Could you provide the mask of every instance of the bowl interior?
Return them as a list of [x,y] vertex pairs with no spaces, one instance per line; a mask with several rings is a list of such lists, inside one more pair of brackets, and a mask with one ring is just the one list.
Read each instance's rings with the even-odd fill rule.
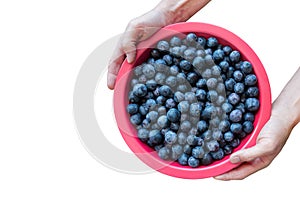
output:
[[204,178],[219,175],[237,166],[229,162],[229,155],[225,156],[222,160],[214,161],[210,166],[200,166],[197,168],[192,168],[188,166],[182,166],[176,162],[170,162],[161,160],[155,151],[137,138],[137,132],[135,128],[130,122],[129,115],[126,111],[126,108],[128,104],[128,95],[132,69],[146,61],[150,54],[151,49],[153,49],[158,41],[164,39],[168,39],[175,35],[182,38],[189,32],[193,32],[197,35],[207,37],[213,36],[217,38],[220,44],[230,46],[234,49],[240,51],[242,60],[247,60],[252,63],[254,71],[258,78],[258,85],[260,92],[259,98],[260,104],[260,108],[255,116],[254,127],[255,127],[252,133],[248,135],[243,139],[238,147],[234,149],[234,152],[254,145],[258,134],[265,123],[266,123],[270,116],[271,110],[271,96],[268,78],[261,62],[255,53],[244,41],[234,34],[227,30],[210,24],[186,22],[186,23],[173,24],[158,31],[154,36],[147,40],[140,43],[137,48],[137,58],[134,63],[130,64],[126,61],[123,62],[122,66],[117,78],[114,95],[114,111],[117,123],[122,136],[129,147],[142,161],[154,169],[168,175],[183,178],[189,178],[193,179],[200,178]]

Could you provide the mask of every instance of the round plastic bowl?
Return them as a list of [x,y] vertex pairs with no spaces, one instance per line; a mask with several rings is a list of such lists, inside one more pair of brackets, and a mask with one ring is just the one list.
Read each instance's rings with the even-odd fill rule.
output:
[[146,61],[149,56],[150,50],[155,47],[156,43],[160,40],[169,38],[175,35],[182,37],[181,35],[186,33],[193,32],[199,35],[207,37],[212,36],[216,37],[221,45],[228,45],[235,49],[240,51],[243,60],[247,60],[252,63],[254,71],[258,78],[258,85],[260,92],[259,98],[260,104],[260,108],[255,117],[253,132],[243,139],[238,147],[234,149],[234,152],[255,145],[257,137],[261,129],[268,120],[271,112],[271,96],[270,87],[267,75],[261,62],[253,50],[240,38],[231,32],[222,28],[210,24],[190,22],[174,24],[172,24],[161,29],[149,39],[140,43],[137,48],[137,56],[135,62],[131,64],[124,60],[118,75],[114,93],[114,111],[118,127],[122,136],[129,147],[142,161],[155,170],[168,175],[182,178],[195,179],[212,177],[226,172],[238,166],[229,161],[229,155],[225,156],[222,160],[216,161],[207,166],[200,166],[196,168],[192,168],[188,166],[182,166],[176,162],[166,161],[160,159],[155,151],[137,138],[137,132],[135,128],[130,122],[129,115],[126,111],[126,108],[128,104],[128,94],[130,85],[131,73],[130,73],[134,67]]

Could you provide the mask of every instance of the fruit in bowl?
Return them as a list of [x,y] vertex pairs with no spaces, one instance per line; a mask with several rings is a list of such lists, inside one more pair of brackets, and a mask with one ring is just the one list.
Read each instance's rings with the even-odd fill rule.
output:
[[251,48],[237,36],[222,28],[207,24],[199,23],[180,23],[163,28],[152,37],[138,45],[137,58],[133,64],[124,62],[118,76],[114,96],[114,105],[117,124],[125,141],[134,153],[144,162],[156,170],[169,175],[184,178],[203,178],[217,175],[225,172],[236,166],[229,162],[229,155],[237,150],[249,147],[255,144],[255,140],[264,123],[269,119],[271,107],[270,89],[267,76],[261,63]]

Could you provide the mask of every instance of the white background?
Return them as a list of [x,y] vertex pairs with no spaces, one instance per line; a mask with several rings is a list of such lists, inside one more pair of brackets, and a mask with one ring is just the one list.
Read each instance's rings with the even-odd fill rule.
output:
[[[145,1],[132,0],[122,1],[113,0],[105,1],[97,0],[75,1],[59,0],[45,1],[23,0],[0,1],[0,155],[0,199],[117,199],[205,199],[227,199],[236,197],[246,199],[266,199],[290,197],[299,197],[299,185],[294,184],[300,177],[299,147],[300,143],[299,126],[295,128],[283,150],[270,166],[242,181],[221,182],[213,179],[191,180],[178,179],[158,173],[143,175],[132,175],[119,173],[100,164],[85,150],[77,134],[72,114],[72,97],[76,77],[85,59],[101,43],[124,30],[129,20],[142,14],[154,7],[159,0]],[[269,77],[272,89],[272,96],[274,100],[299,65],[300,32],[298,27],[300,15],[297,1],[291,0],[282,1],[238,0],[216,0],[207,5],[204,9],[191,18],[190,21],[200,21],[215,24],[231,30],[245,40],[257,53],[264,65]],[[113,117],[111,100],[112,91],[106,90],[104,80],[99,82],[95,108],[100,124],[104,118],[110,129],[104,128],[110,141],[124,150],[128,150],[117,130]],[[100,101],[106,102],[107,110],[98,111]],[[107,95],[102,99],[99,93]]]

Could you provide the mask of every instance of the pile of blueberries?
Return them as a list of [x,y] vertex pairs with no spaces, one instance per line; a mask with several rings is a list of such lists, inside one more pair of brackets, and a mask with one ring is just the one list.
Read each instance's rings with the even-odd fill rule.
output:
[[184,37],[174,36],[169,39],[159,41],[155,48],[151,49],[148,60],[134,68],[130,83],[129,102],[127,109],[132,124],[136,127],[138,138],[156,151],[161,159],[176,161],[181,165],[187,165],[194,168],[203,165],[208,165],[232,153],[233,149],[237,147],[242,139],[252,132],[254,128],[253,123],[260,105],[258,100],[259,92],[257,84],[257,77],[250,62],[242,59],[241,53],[227,45],[221,45],[216,37],[208,37],[198,36],[194,33],[188,33]]

